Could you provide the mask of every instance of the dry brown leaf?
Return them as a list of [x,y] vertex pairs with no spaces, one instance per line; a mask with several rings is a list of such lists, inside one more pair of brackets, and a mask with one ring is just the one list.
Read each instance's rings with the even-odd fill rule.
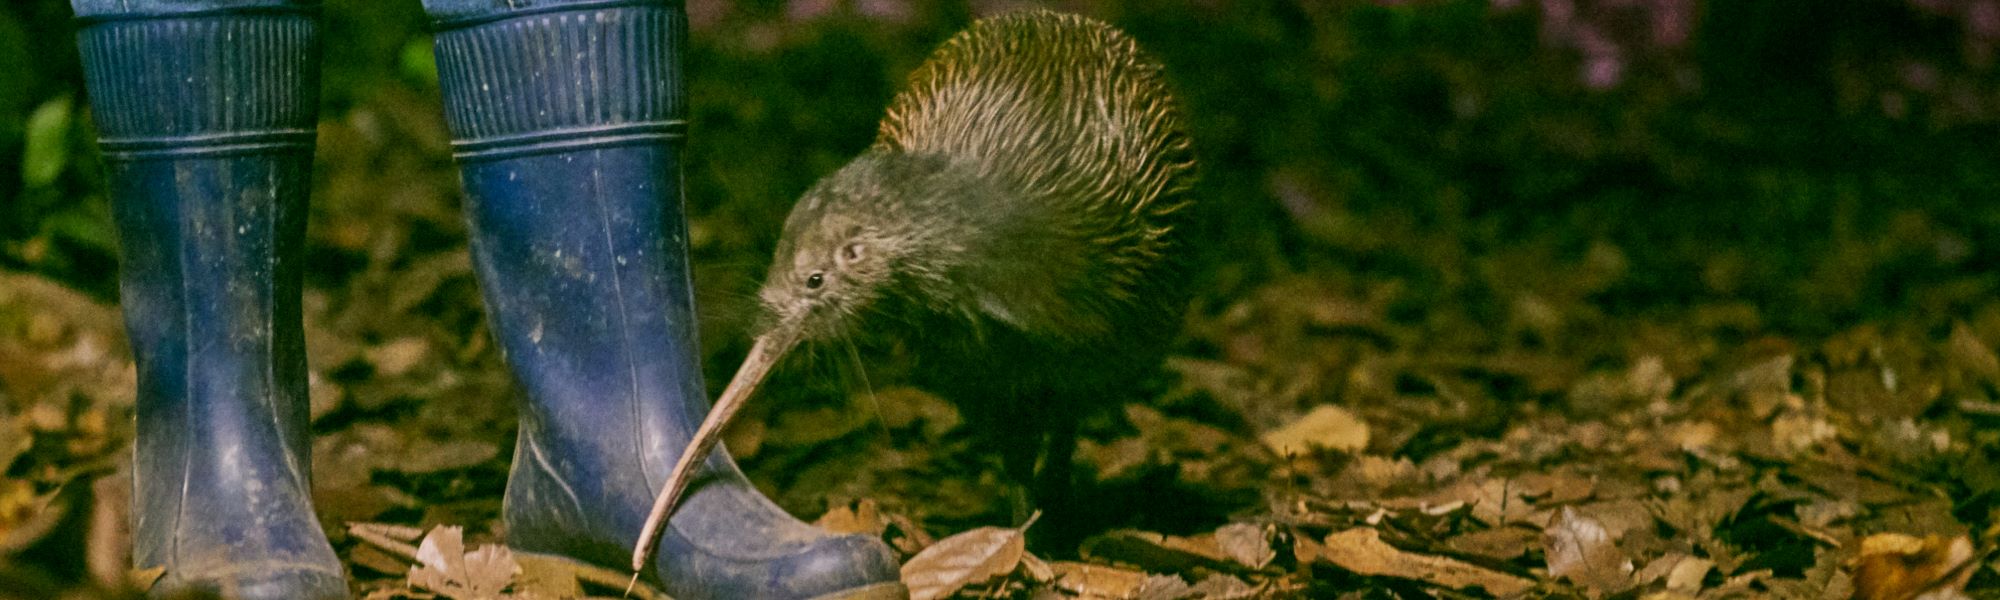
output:
[[1126,437],[1102,443],[1087,439],[1079,440],[1078,459],[1081,463],[1091,465],[1103,480],[1113,480],[1125,477],[1149,462],[1154,454],[1153,448],[1147,444],[1145,440],[1138,437]]
[[1680,562],[1688,557],[1686,553],[1676,552],[1669,552],[1652,560],[1636,570],[1630,578],[1633,585],[1638,586],[1646,586],[1662,579]]
[[406,374],[425,361],[430,351],[430,344],[421,337],[410,336],[396,339],[364,351],[365,358],[374,368],[377,375],[391,377]]
[[907,516],[899,513],[893,513],[885,516],[893,531],[886,536],[891,545],[900,553],[907,556],[916,554],[936,542],[926,531]]
[[412,566],[408,556],[402,556],[370,543],[361,543],[353,546],[348,552],[346,562],[352,567],[350,571],[372,572],[388,576],[406,575]]
[[1316,448],[1322,448],[1350,452],[1358,452],[1367,447],[1370,437],[1369,426],[1352,412],[1336,405],[1320,405],[1305,415],[1287,425],[1263,434],[1260,439],[1275,452],[1281,456],[1304,454]]
[[1195,597],[1205,600],[1244,600],[1258,596],[1258,590],[1234,576],[1218,573],[1212,573],[1189,588]]
[[1059,591],[1084,599],[1124,599],[1137,597],[1148,576],[1142,572],[1114,567],[1067,561],[1060,561],[1049,564],[1055,574],[1054,587]]
[[858,410],[844,406],[830,406],[779,411],[764,433],[762,444],[775,447],[810,447],[836,440],[862,430],[873,420],[872,411]]
[[532,598],[580,598],[585,595],[573,562],[558,558],[523,554],[515,560],[521,567],[515,588],[519,595]]
[[483,545],[469,553],[464,550],[461,527],[439,526],[431,531],[417,548],[416,559],[419,564],[411,568],[407,579],[411,586],[431,591],[456,600],[484,600],[498,598],[512,584],[514,576],[522,571],[506,547],[497,545]]
[[1645,586],[1664,579],[1664,586],[1668,591],[1692,594],[1701,591],[1701,586],[1707,575],[1715,565],[1714,561],[1677,552],[1671,552],[1650,562],[1630,577],[1630,585]]
[[1541,531],[1520,527],[1506,526],[1468,533],[1451,538],[1445,542],[1446,546],[1456,551],[1501,560],[1512,560],[1523,555],[1530,549],[1536,547],[1541,537]]
[[[1769,568],[1736,574],[1718,585],[1705,592],[1704,597],[1719,598],[1728,598],[1751,597],[1753,589],[1760,586],[1765,586],[1772,577],[1773,573]],[[1943,598],[1930,598],[1924,600],[1948,600]]]
[[1147,575],[1134,596],[1135,600],[1184,600],[1193,596],[1194,592],[1188,584],[1182,578],[1172,575]]
[[128,572],[127,578],[133,585],[135,589],[143,591],[151,589],[164,575],[167,570],[163,567],[151,567],[143,569],[134,569]]
[[879,537],[885,532],[889,524],[887,519],[883,516],[876,502],[871,499],[863,499],[850,505],[846,504],[832,508],[815,521],[816,526],[834,533],[847,534],[863,534],[873,537]]
[[1616,546],[1610,534],[1601,523],[1568,507],[1563,507],[1544,530],[1544,549],[1550,576],[1569,579],[1579,585],[1596,592],[1607,593],[1621,591],[1630,585],[1633,564]]
[[1510,574],[1500,572],[1449,558],[1405,552],[1382,541],[1379,532],[1372,528],[1354,528],[1329,535],[1321,547],[1314,549],[1324,561],[1351,572],[1371,576],[1383,576],[1416,580],[1454,589],[1481,588],[1487,593],[1498,596],[1511,596],[1527,590],[1534,585],[1530,580]]
[[1666,578],[1666,586],[1669,590],[1682,591],[1691,593],[1700,591],[1702,583],[1708,573],[1714,566],[1714,561],[1702,558],[1688,557],[1677,563],[1670,571]]
[[1251,569],[1261,569],[1275,559],[1276,551],[1272,548],[1270,532],[1263,526],[1250,523],[1233,523],[1219,528],[1214,534],[1216,543],[1224,554],[1233,560]]
[[1294,559],[1301,565],[1306,565],[1327,559],[1327,550],[1323,544],[1307,535],[1299,534],[1294,536],[1293,553]]
[[1977,561],[1970,540],[1964,536],[1948,538],[1932,535],[1921,538],[1897,533],[1882,533],[1869,536],[1861,541],[1859,553],[1853,562],[1854,572],[1855,598],[1859,600],[1906,600],[1923,596],[1934,598],[1951,598],[1964,587],[1974,573]]
[[1537,503],[1548,504],[1568,504],[1578,502],[1592,497],[1595,492],[1596,482],[1591,479],[1563,473],[1528,473],[1512,479],[1512,485],[1522,497],[1534,499]]
[[1084,542],[1080,550],[1085,557],[1129,564],[1153,571],[1182,572],[1198,567],[1222,570],[1238,570],[1242,568],[1226,554],[1212,538],[1187,538],[1137,530],[1117,530],[1096,536]]
[[1055,573],[1051,565],[1032,553],[1024,553],[1018,570],[1031,581],[1039,583],[1047,582],[1055,578]]
[[939,541],[905,562],[901,570],[901,579],[910,591],[911,600],[932,600],[949,597],[968,585],[986,581],[1013,572],[1020,563],[1025,552],[1024,524],[1023,528],[984,527],[957,534]]
[[920,424],[925,439],[936,439],[961,424],[962,418],[957,408],[948,401],[935,395],[917,388],[904,386],[887,388],[875,392],[870,399],[853,404],[876,407],[883,426],[893,430],[899,430]]

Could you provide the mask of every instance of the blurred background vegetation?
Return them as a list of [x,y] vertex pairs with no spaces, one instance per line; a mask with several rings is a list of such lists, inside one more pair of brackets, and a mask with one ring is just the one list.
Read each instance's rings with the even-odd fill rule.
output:
[[[1375,272],[1412,282],[1393,299],[1406,311],[1536,282],[1483,280],[1474,259],[1524,247],[1618,272],[1583,293],[1609,314],[1639,313],[1717,299],[1745,302],[1781,331],[1822,334],[1855,319],[1908,310],[1947,315],[1994,291],[2000,212],[1985,208],[2000,186],[1995,43],[2000,40],[2000,4],[1992,0],[1741,0],[1447,0],[1406,2],[1151,1],[1078,0],[1056,6],[1114,21],[1163,58],[1185,97],[1207,169],[1203,193],[1221,266],[1212,282],[1216,297],[1276,274],[1337,264],[1342,272]],[[792,198],[867,143],[886,98],[933,45],[977,16],[1025,3],[934,4],[901,0],[690,0],[689,74],[693,100],[689,200],[697,217],[695,243],[719,321],[731,327],[729,300],[747,290]],[[424,20],[417,2],[334,1],[325,6],[326,51],[318,179],[309,244],[315,289],[339,290],[376,263],[398,264],[464,244]],[[115,295],[116,252],[65,2],[33,0],[0,5],[0,267],[43,274],[108,300]]]

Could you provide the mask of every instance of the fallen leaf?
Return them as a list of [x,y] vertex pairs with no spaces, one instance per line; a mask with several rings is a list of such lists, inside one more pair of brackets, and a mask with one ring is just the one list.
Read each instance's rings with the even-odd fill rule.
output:
[[1270,532],[1263,526],[1250,523],[1233,523],[1219,528],[1214,535],[1217,544],[1223,553],[1240,564],[1253,569],[1261,569],[1275,559],[1276,551],[1271,545]]
[[1703,558],[1689,557],[1677,563],[1670,571],[1666,578],[1666,587],[1670,590],[1681,591],[1693,593],[1701,590],[1701,585],[1708,573],[1714,566],[1714,562]]
[[1345,473],[1372,489],[1381,489],[1400,483],[1420,481],[1422,474],[1414,463],[1407,457],[1390,458],[1373,455],[1356,456]]
[[983,582],[1013,572],[1021,562],[1025,551],[1024,526],[1020,528],[984,527],[964,532],[938,541],[905,562],[901,570],[901,579],[909,590],[911,600],[932,600],[949,597],[968,585]]
[[849,435],[862,430],[874,419],[870,411],[857,410],[846,406],[830,406],[780,411],[769,425],[763,436],[762,443],[769,446],[788,447],[808,447],[817,446]]
[[515,588],[518,595],[527,598],[582,598],[584,593],[574,562],[555,557],[522,555],[516,559],[521,568]]
[[1320,547],[1314,549],[1322,560],[1351,572],[1369,576],[1381,576],[1415,580],[1459,590],[1477,587],[1495,596],[1510,596],[1526,591],[1535,585],[1530,580],[1449,558],[1407,552],[1383,542],[1377,529],[1363,527],[1331,534]]
[[1436,498],[1438,506],[1448,505],[1447,500],[1464,502],[1473,506],[1471,514],[1482,522],[1496,527],[1525,521],[1536,512],[1535,506],[1522,495],[1526,490],[1513,479],[1493,478],[1476,483],[1462,483],[1444,491],[1447,495]]
[[1570,504],[1590,498],[1595,492],[1595,482],[1590,479],[1567,474],[1532,473],[1513,478],[1511,486],[1523,497],[1534,499],[1537,503],[1550,504]]
[[885,538],[902,554],[907,556],[916,554],[936,542],[926,531],[907,516],[899,513],[886,515],[886,519],[893,530],[885,530]]
[[1306,535],[1300,534],[1294,536],[1293,555],[1296,562],[1302,565],[1309,564],[1327,559],[1328,551],[1323,544]]
[[1051,565],[1032,553],[1024,553],[1018,570],[1031,581],[1039,583],[1047,582],[1055,578],[1055,573]]
[[348,524],[348,533],[368,541],[379,540],[392,540],[399,543],[408,544],[416,543],[426,534],[421,528],[394,524],[365,522],[353,522]]
[[390,576],[406,575],[411,567],[408,559],[374,545],[365,543],[356,545],[348,551],[347,563],[360,570],[350,569],[350,572],[372,572]]
[[1197,597],[1206,600],[1241,600],[1254,597],[1258,594],[1256,589],[1237,578],[1229,575],[1218,573],[1211,573],[1188,589]]
[[1786,411],[1774,419],[1771,424],[1770,440],[1781,451],[1792,453],[1804,452],[1824,442],[1834,439],[1839,433],[1838,429],[1824,417],[1807,411]]
[[1079,550],[1084,557],[1134,565],[1151,571],[1182,572],[1197,568],[1225,570],[1241,570],[1241,566],[1223,551],[1213,539],[1189,538],[1136,530],[1118,530],[1095,536],[1085,541]]
[[1687,554],[1679,552],[1669,552],[1654,559],[1636,570],[1630,578],[1633,585],[1638,586],[1647,586],[1667,576],[1678,563],[1687,558]]
[[464,550],[461,528],[454,526],[440,526],[433,529],[419,545],[415,558],[419,564],[411,568],[407,578],[412,587],[428,590],[456,600],[482,600],[500,597],[521,570],[506,547],[498,545],[483,545],[469,553]]
[[152,567],[143,569],[134,569],[128,572],[128,579],[135,589],[142,591],[150,590],[164,575],[167,570],[163,567]]
[[1629,586],[1634,564],[1616,547],[1609,532],[1596,520],[1578,513],[1570,507],[1563,507],[1544,530],[1544,550],[1550,577],[1566,578],[1588,589],[1602,593],[1618,592]]
[[855,503],[837,506],[829,510],[814,522],[815,525],[830,532],[842,534],[862,534],[880,537],[886,530],[889,524],[887,519],[883,516],[876,502],[871,499],[863,499]]
[[1505,526],[1473,532],[1451,538],[1446,541],[1446,546],[1456,551],[1501,560],[1512,560],[1523,555],[1530,549],[1535,547],[1542,535],[1539,530],[1513,526]]
[[919,424],[926,439],[936,439],[961,424],[962,418],[957,408],[948,401],[916,388],[904,386],[887,388],[876,392],[866,405],[876,407],[884,427],[894,430],[900,430]]
[[1350,452],[1358,452],[1366,447],[1370,438],[1369,426],[1352,412],[1336,405],[1320,405],[1305,415],[1287,425],[1263,434],[1262,441],[1280,456],[1304,454],[1316,448],[1322,448]]
[[1115,567],[1068,561],[1060,561],[1049,564],[1054,573],[1054,587],[1063,592],[1084,599],[1124,599],[1138,596],[1148,577],[1143,572]]
[[36,494],[31,483],[18,480],[0,479],[0,557],[5,557],[22,551],[42,541],[56,529],[70,513],[73,506],[57,493]]
[[[1773,572],[1767,568],[1734,575],[1720,584],[1708,590],[1703,597],[1720,598],[1750,597],[1751,588],[1766,584],[1772,578]],[[1928,598],[1922,600],[1948,600],[1944,598]]]
[[1147,575],[1135,595],[1136,600],[1183,600],[1191,597],[1195,594],[1188,584],[1178,576],[1170,575]]
[[1977,564],[1970,540],[1964,536],[1949,538],[1933,535],[1921,538],[1897,533],[1880,533],[1862,539],[1857,557],[1853,560],[1855,593],[1856,600],[1905,600],[1922,596],[1941,599],[1956,597],[1952,595],[1962,590],[1973,575]]
[[372,364],[378,376],[393,377],[408,373],[425,360],[430,351],[430,344],[424,338],[412,336],[397,339],[363,351],[367,361]]

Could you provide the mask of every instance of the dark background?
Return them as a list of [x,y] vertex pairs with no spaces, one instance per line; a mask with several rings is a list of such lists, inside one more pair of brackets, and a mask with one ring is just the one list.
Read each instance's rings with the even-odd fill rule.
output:
[[[1995,119],[2000,113],[1994,66],[2000,9],[1985,0],[1785,1],[1599,0],[1285,3],[1206,1],[1056,3],[1058,7],[1114,21],[1164,59],[1185,97],[1208,177],[1201,196],[1214,215],[1211,237],[1229,263],[1215,284],[1222,295],[1260,279],[1328,264],[1417,275],[1411,301],[1438,301],[1462,292],[1466,256],[1546,237],[1554,252],[1578,257],[1593,244],[1610,244],[1630,263],[1627,275],[1593,293],[1608,312],[1644,311],[1710,297],[1749,301],[1786,330],[1826,331],[1852,320],[1906,309],[1947,315],[1994,288],[1986,275],[1946,293],[1932,284],[1993,269],[1996,211],[1983,209],[1996,187]],[[773,239],[780,219],[799,191],[866,145],[884,102],[928,49],[975,16],[1013,6],[1006,2],[936,5],[895,0],[695,1],[688,67],[693,99],[689,197],[700,224],[696,251],[704,264],[750,278]],[[337,289],[376,254],[417,261],[424,250],[463,244],[423,19],[416,2],[334,1],[326,6],[321,155],[309,246],[315,287]],[[0,266],[47,275],[108,300],[114,292],[115,251],[64,3],[35,0],[0,7]],[[1452,237],[1453,251],[1425,239]]]

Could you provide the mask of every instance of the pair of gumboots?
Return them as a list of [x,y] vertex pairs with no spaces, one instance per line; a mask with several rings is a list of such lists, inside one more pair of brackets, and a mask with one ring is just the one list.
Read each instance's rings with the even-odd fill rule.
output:
[[[227,598],[307,600],[350,596],[340,562],[314,516],[309,491],[309,430],[301,314],[301,255],[315,137],[321,49],[318,2],[309,0],[73,0],[89,96],[101,135],[123,254],[121,300],[138,370],[134,525],[136,566],[165,568],[156,595],[206,589]],[[679,61],[687,25],[682,7],[669,1],[425,0],[434,25],[441,86],[465,190],[477,274],[497,337],[520,387],[520,434],[503,510],[511,546],[609,565],[623,565],[660,481],[705,413],[686,256],[680,168],[686,100]],[[726,455],[717,452],[666,532],[650,579],[680,598],[900,598],[894,555],[877,540],[824,533],[789,516],[747,485]]]
[[[314,142],[321,40],[317,0],[73,0],[88,90],[109,175],[123,255],[121,300],[138,370],[134,527],[136,566],[165,569],[155,594],[204,591],[241,599],[345,598],[343,569],[312,512],[300,263]],[[624,566],[659,488],[708,413],[695,338],[681,183],[685,98],[680,61],[688,24],[677,0],[423,0],[433,22],[441,91],[465,192],[473,261],[493,330],[519,388],[520,428],[502,515],[514,550]],[[853,324],[828,321],[894,294],[947,315],[989,348],[1008,348],[1038,379],[941,376],[977,393],[1099,396],[1151,355],[1114,348],[1158,348],[1159,337],[1136,336],[1172,313],[1172,278],[1162,275],[1192,158],[1155,64],[1101,23],[1019,21],[955,40],[925,67],[927,87],[892,106],[875,147],[807,195],[788,228],[763,299],[774,314],[752,360]],[[725,453],[705,458],[642,576],[676,598],[899,598],[896,556],[877,539],[821,531],[791,517],[750,487]],[[1051,49],[1034,68],[963,69],[948,57],[978,62],[1031,42]],[[957,344],[932,353],[973,373],[991,372],[981,346]],[[835,213],[896,216],[893,227],[844,222]],[[1067,465],[1066,435],[1050,435],[1050,465]],[[745,392],[724,396],[717,414],[727,414]],[[923,269],[888,269],[900,259]]]

